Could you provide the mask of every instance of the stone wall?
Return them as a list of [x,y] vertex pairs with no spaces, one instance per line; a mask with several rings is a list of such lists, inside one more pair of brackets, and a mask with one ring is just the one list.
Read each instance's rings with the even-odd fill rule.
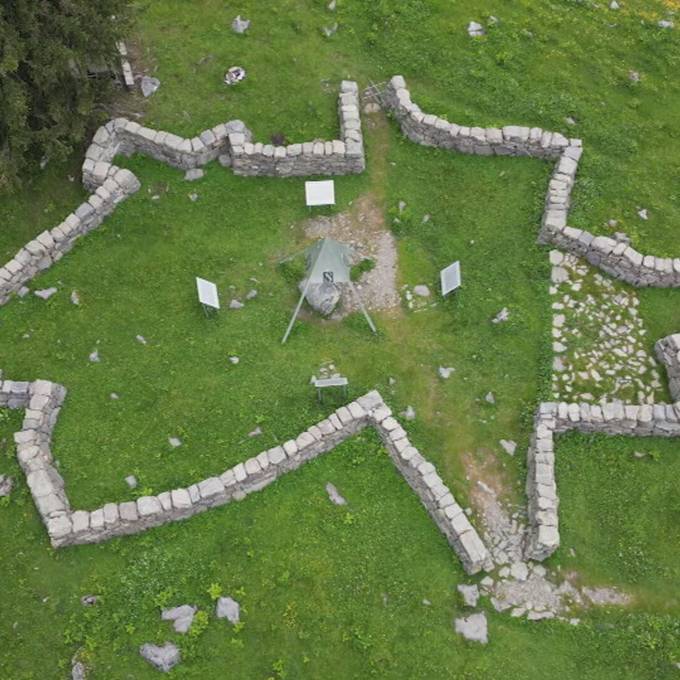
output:
[[326,141],[319,140],[282,146],[275,146],[270,144],[254,143],[246,136],[234,135],[230,137],[232,167],[235,173],[241,175],[251,175],[288,176],[353,174],[363,172],[365,166],[363,140],[360,121],[358,88],[356,83],[351,81],[342,81],[338,105],[341,139]]
[[666,367],[669,383],[669,391],[672,399],[680,402],[680,334],[675,334],[662,339],[657,342],[655,346],[656,353],[659,360]]
[[177,168],[186,170],[200,167],[216,159],[225,167],[231,166],[234,174],[265,176],[343,175],[362,172],[365,168],[364,148],[359,113],[358,87],[353,81],[342,81],[338,103],[341,140],[307,142],[279,147],[252,143],[252,133],[241,120],[234,120],[220,124],[192,138],[183,138],[168,132],[151,129],[124,118],[113,119],[97,130],[86,152],[82,168],[83,185],[93,194],[60,224],[42,233],[22,248],[10,261],[0,268],[0,306],[4,304],[37,274],[51,266],[73,247],[76,240],[101,224],[119,203],[140,188],[140,183],[133,173],[112,164],[116,156],[140,153]]
[[536,413],[534,430],[527,456],[528,473],[526,486],[530,526],[530,535],[526,553],[531,559],[544,560],[559,547],[558,504],[554,462],[554,436],[572,430],[587,433],[641,437],[680,437],[680,403],[668,404],[641,405],[612,402],[599,405],[584,403],[542,403]]
[[49,268],[66,253],[71,250],[77,239],[99,226],[108,215],[112,213],[117,204],[138,190],[140,185],[135,175],[128,170],[119,168],[108,163],[100,182],[93,194],[61,223],[50,230],[46,230],[19,250],[17,254],[0,269],[0,305],[4,304],[29,281],[41,272]]
[[460,126],[433,115],[424,113],[411,99],[410,93],[402,76],[394,76],[387,85],[383,97],[383,106],[392,112],[406,137],[419,144],[453,150],[464,153],[488,155],[528,156],[557,161],[549,185],[538,242],[554,245],[559,249],[581,256],[613,277],[635,286],[664,287],[680,287],[680,258],[665,258],[642,254],[625,242],[604,236],[595,236],[589,232],[567,226],[570,198],[583,148],[581,139],[569,139],[559,133],[535,128],[515,126],[492,128]]
[[15,434],[17,456],[38,509],[54,547],[100,542],[118,536],[135,533],[169,522],[185,519],[214,507],[242,499],[274,482],[277,478],[332,449],[367,426],[375,427],[391,458],[459,557],[466,571],[470,574],[493,567],[489,553],[465,514],[432,465],[410,443],[405,432],[394,418],[378,393],[374,391],[341,408],[297,437],[265,451],[219,474],[191,485],[121,503],[108,503],[94,510],[71,510],[63,481],[54,464],[51,449],[51,434],[66,393],[61,385],[41,380],[30,383],[5,380],[0,383],[0,407],[26,408],[22,430]]

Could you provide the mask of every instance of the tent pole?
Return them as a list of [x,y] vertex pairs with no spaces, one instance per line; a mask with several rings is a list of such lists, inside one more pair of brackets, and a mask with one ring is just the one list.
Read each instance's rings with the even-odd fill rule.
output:
[[311,277],[308,277],[307,281],[301,295],[292,317],[282,340],[282,344],[285,344],[291,331],[293,326],[301,307],[305,297],[307,290],[309,286]]
[[352,281],[348,281],[349,285],[353,293],[357,299],[362,312],[367,321],[370,328],[374,334],[377,334],[377,330],[374,324],[365,307],[361,298]]

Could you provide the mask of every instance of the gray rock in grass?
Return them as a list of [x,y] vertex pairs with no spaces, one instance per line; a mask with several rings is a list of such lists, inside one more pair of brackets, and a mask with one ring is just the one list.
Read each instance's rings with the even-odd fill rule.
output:
[[252,21],[241,17],[239,14],[232,22],[231,27],[234,32],[238,34],[244,34],[248,29]]
[[230,597],[220,597],[217,602],[216,607],[216,616],[221,619],[226,618],[230,623],[235,624],[239,623],[240,619],[240,607],[239,603]]
[[193,621],[194,616],[197,610],[196,606],[186,605],[182,605],[169,609],[164,609],[161,614],[162,621],[173,621],[173,626],[176,632],[183,634],[187,633]]
[[466,639],[483,644],[488,644],[488,632],[487,621],[485,613],[476,613],[464,618],[455,619],[455,631]]
[[159,79],[145,75],[142,77],[140,85],[142,93],[145,98],[149,97],[157,91],[161,84]]
[[340,494],[338,490],[332,483],[328,482],[325,488],[329,498],[332,503],[339,506],[346,505],[347,502],[345,498]]
[[59,291],[56,287],[50,287],[50,288],[38,290],[34,291],[34,295],[44,300],[48,300]]
[[475,584],[459,584],[457,587],[458,592],[462,595],[465,606],[474,607],[476,606],[480,596],[479,587]]
[[168,672],[181,661],[181,653],[178,647],[171,643],[167,642],[163,646],[159,646],[148,643],[140,647],[140,655],[151,664],[159,670],[163,672]]

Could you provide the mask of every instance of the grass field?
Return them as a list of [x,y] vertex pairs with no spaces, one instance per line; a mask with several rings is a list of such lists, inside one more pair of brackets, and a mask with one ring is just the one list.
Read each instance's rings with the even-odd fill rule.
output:
[[[297,434],[340,403],[317,404],[308,379],[328,360],[349,377],[352,397],[376,387],[397,413],[412,404],[418,417],[407,425],[412,441],[432,460],[463,505],[469,500],[465,454],[498,464],[509,498],[523,503],[524,460],[501,453],[498,439],[513,439],[526,451],[535,404],[548,395],[551,359],[547,251],[535,243],[550,166],[527,159],[465,157],[414,146],[380,116],[364,119],[368,168],[363,176],[336,178],[339,211],[350,210],[359,197],[371,196],[390,222],[399,200],[408,205],[396,230],[400,284],[436,286],[438,270],[455,258],[464,261],[465,286],[452,298],[417,314],[404,308],[374,315],[380,334],[374,339],[359,314],[336,323],[304,318],[284,347],[279,342],[298,294],[277,263],[303,246],[303,180],[240,178],[212,163],[201,181],[188,184],[179,172],[144,158],[119,159],[139,176],[143,188],[32,287],[59,287],[52,300],[16,299],[0,310],[0,365],[8,378],[56,380],[70,390],[54,436],[54,451],[75,509],[188,484]],[[577,572],[584,583],[621,586],[636,598],[626,610],[583,610],[580,625],[511,619],[484,603],[491,624],[488,647],[465,644],[453,631],[451,620],[462,611],[455,586],[469,579],[372,434],[362,435],[249,499],[174,525],[104,544],[52,551],[8,442],[21,414],[0,412],[0,471],[20,479],[17,490],[0,505],[0,559],[5,595],[0,631],[0,679],[67,678],[73,653],[82,654],[94,678],[153,678],[158,674],[137,655],[140,643],[173,640],[182,647],[184,662],[171,673],[177,678],[523,678],[651,679],[676,677],[680,634],[678,466],[677,443],[568,436],[557,447],[563,546],[548,564]],[[189,135],[231,118],[242,118],[261,141],[280,131],[292,141],[335,135],[337,84],[343,78],[379,82],[403,72],[421,106],[462,123],[522,123],[563,130],[570,115],[586,148],[574,196],[573,225],[605,233],[612,217],[642,250],[680,254],[680,141],[678,134],[680,38],[655,26],[673,7],[644,1],[615,12],[586,4],[404,2],[340,0],[334,14],[321,2],[138,2],[136,61],[159,76],[162,88],[146,102],[124,98],[120,110],[144,109],[146,124]],[[84,195],[75,159],[65,167],[51,166],[22,193],[0,202],[0,254],[6,259],[29,238],[64,217]],[[642,291],[640,311],[649,327],[649,341],[680,329],[680,292]],[[193,276],[215,280],[225,300],[259,290],[243,309],[205,320],[194,299]],[[189,602],[211,613],[182,638],[160,619],[159,608]],[[212,617],[212,599],[219,591],[242,602],[243,626],[235,629]],[[483,40],[470,40],[464,26],[493,14],[500,19]],[[224,89],[221,74],[234,63],[246,67],[249,78],[236,89]],[[245,37],[232,34],[228,25],[238,12],[254,22]],[[332,507],[324,493],[331,480],[349,501],[347,508]],[[84,609],[78,598],[91,592],[102,596],[99,605]],[[495,326],[489,320],[506,305],[511,321]],[[448,381],[437,378],[440,364],[457,368]],[[328,40],[320,29],[337,21],[340,29]],[[131,473],[141,482],[133,493],[123,481]],[[650,221],[637,218],[637,207],[649,208]],[[69,303],[71,289],[80,292],[81,306]],[[629,69],[641,71],[640,83],[629,82]],[[166,440],[173,435],[184,443],[173,451]],[[636,449],[654,454],[642,461],[632,457]],[[483,401],[489,390],[497,396],[495,407]],[[87,361],[96,347],[102,362]],[[259,425],[261,437],[246,436]]]

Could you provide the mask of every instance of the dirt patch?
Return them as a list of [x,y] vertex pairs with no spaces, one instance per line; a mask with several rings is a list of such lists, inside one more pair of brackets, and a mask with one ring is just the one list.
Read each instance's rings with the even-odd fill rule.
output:
[[[375,268],[363,273],[355,285],[366,308],[375,311],[400,310],[400,299],[397,289],[397,250],[395,238],[386,226],[382,209],[372,194],[367,194],[354,201],[350,210],[330,216],[321,216],[310,219],[304,225],[305,236],[310,239],[331,238],[353,247],[356,263],[365,258],[373,260]],[[359,302],[350,294],[343,296],[339,310],[333,314],[331,318],[337,319],[359,309]]]

